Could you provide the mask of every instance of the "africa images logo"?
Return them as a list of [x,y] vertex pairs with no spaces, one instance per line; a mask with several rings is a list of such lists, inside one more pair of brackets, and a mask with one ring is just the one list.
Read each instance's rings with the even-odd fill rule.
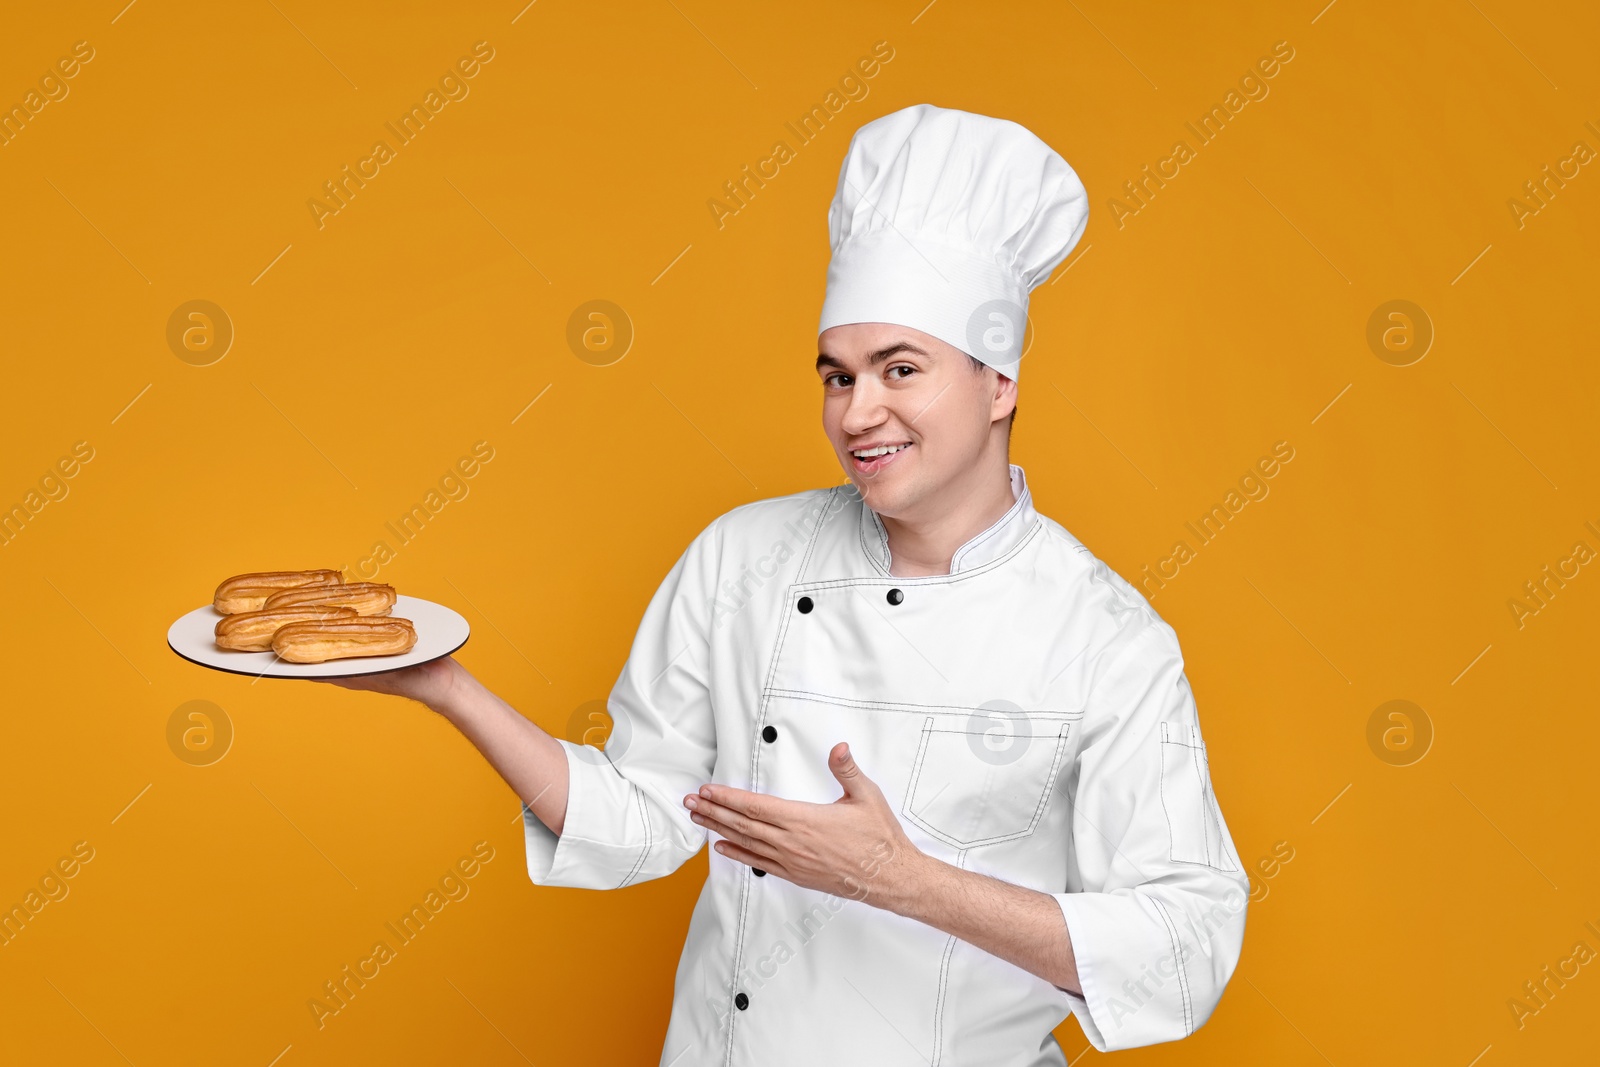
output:
[[467,82],[481,71],[481,65],[491,62],[497,53],[486,40],[474,43],[471,55],[462,57],[438,79],[438,89],[430,88],[419,103],[415,102],[394,122],[385,122],[385,127],[395,138],[395,146],[381,138],[374,142],[368,155],[358,160],[353,171],[349,164],[343,165],[340,175],[323,183],[324,192],[329,203],[315,197],[307,199],[307,206],[318,230],[324,229],[326,218],[338,215],[368,182],[377,178],[383,168],[398,157],[398,148],[411,144],[450,102],[464,100],[471,92]]

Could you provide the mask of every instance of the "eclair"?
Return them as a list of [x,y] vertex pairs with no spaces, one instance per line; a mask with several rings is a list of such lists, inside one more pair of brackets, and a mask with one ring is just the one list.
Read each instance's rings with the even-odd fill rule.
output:
[[381,618],[367,617],[344,620],[292,622],[278,629],[272,639],[272,648],[282,660],[295,663],[319,663],[337,659],[401,654],[415,647],[417,638],[412,621],[397,617]]
[[355,609],[349,606],[313,606],[267,609],[232,614],[220,619],[215,628],[215,642],[222,649],[257,652],[271,650],[273,636],[280,627],[294,622],[317,621],[331,621],[360,618]]
[[305,587],[319,587],[341,584],[343,580],[341,571],[322,569],[318,570],[263,572],[245,573],[228,578],[217,587],[214,597],[214,608],[224,615],[260,610],[271,595],[287,589]]
[[352,608],[361,616],[383,616],[388,614],[398,600],[394,586],[383,583],[357,582],[331,586],[308,586],[288,589],[275,593],[266,600],[264,607],[271,608],[318,606],[343,606]]

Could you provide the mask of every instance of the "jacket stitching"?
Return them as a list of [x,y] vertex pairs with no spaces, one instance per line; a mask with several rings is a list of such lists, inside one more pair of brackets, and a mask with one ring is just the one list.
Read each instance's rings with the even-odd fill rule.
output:
[[1162,736],[1159,743],[1158,753],[1161,763],[1158,778],[1158,791],[1164,816],[1169,832],[1169,861],[1178,862],[1176,855],[1178,835],[1173,823],[1171,809],[1165,797],[1165,789],[1166,771],[1165,766],[1167,741],[1166,737],[1168,724],[1164,722],[1160,724]]
[[911,806],[924,762],[923,756],[928,742],[928,728],[933,722],[933,718],[927,717],[919,737],[918,749],[914,760],[911,778],[906,791],[902,806],[902,814],[919,825],[923,825],[912,811]]
[[806,549],[796,573],[797,579],[802,579],[808,566],[821,530],[833,508],[833,501],[840,491],[840,487],[832,487],[829,492],[823,507],[817,517],[815,526],[807,543]]
[[1049,800],[1054,788],[1070,733],[1070,723],[1062,722],[1058,731],[1055,751],[1044,789],[1036,806],[1030,832],[1036,827]]
[[798,582],[791,587],[792,591],[802,592],[859,585],[896,585],[906,587],[925,587],[949,584],[974,578],[1002,565],[1017,555],[1037,538],[1044,524],[1036,519],[1017,545],[1003,555],[972,569],[944,575],[922,576],[896,576],[836,579],[808,583]]
[[1203,842],[1203,853],[1208,866],[1217,866],[1211,862],[1213,854],[1212,849],[1211,824],[1206,786],[1208,776],[1202,760],[1202,750],[1197,746],[1190,746],[1190,758],[1195,770],[1197,783],[1200,790],[1200,825]]
[[1220,821],[1220,807],[1216,802],[1209,774],[1209,763],[1205,748],[1201,745],[1197,747],[1195,758],[1200,769],[1203,795],[1202,802],[1208,837],[1207,859],[1212,855],[1210,847],[1210,834],[1215,833],[1217,864],[1207,864],[1223,872],[1235,872],[1239,869],[1229,855],[1229,841]]
[[[878,571],[887,575],[890,571],[884,566],[883,557],[888,555],[886,536],[882,529],[881,520],[861,501],[862,512],[857,522],[859,540],[865,555]],[[1017,495],[1011,507],[990,528],[956,550],[951,562],[952,573],[958,563],[989,540],[1004,533],[1016,515],[1022,512],[1025,504],[1031,505],[1031,489],[1025,485],[1023,492]],[[869,524],[879,535],[879,551],[874,551],[867,538],[867,528]]]
[[[789,593],[785,598],[785,608],[781,625],[769,665],[766,682],[761,693],[762,705],[758,721],[764,717],[768,694],[771,690],[772,681],[775,676],[794,613],[788,607],[789,598],[798,587],[791,584]],[[818,539],[827,510],[825,506],[809,538],[796,575],[802,578]],[[756,768],[758,748],[752,752],[751,771],[753,778]]]
[[[1209,838],[1209,831],[1213,824],[1208,770],[1202,759],[1203,747],[1170,738],[1172,724],[1162,722],[1161,727],[1161,768],[1158,777],[1158,791],[1164,816],[1169,830],[1169,862],[1201,866],[1226,873],[1238,872],[1239,868],[1227,855],[1220,825],[1216,825],[1218,857],[1226,866],[1212,862],[1211,844]],[[1172,810],[1165,797],[1165,783],[1167,776],[1167,746],[1189,750],[1189,757],[1196,769],[1200,791],[1199,802],[1203,841],[1201,859],[1189,859],[1178,857],[1180,836],[1173,820]]]
[[[913,702],[875,701],[835,696],[800,690],[769,688],[763,691],[763,697],[783,697],[844,705],[861,710],[875,710],[901,712],[913,712],[927,710],[954,712],[980,712],[988,709],[963,705],[944,705]],[[1053,709],[1033,709],[1025,714],[1065,718],[1069,720],[1081,719],[1085,713],[1082,709],[1075,711],[1061,711]]]
[[[725,993],[729,1001],[729,1019],[726,1032],[725,1067],[731,1067],[734,1036],[738,1012],[731,1002],[742,960],[753,875],[739,879],[740,907],[728,988]],[[773,651],[755,722],[756,733],[765,720],[770,700],[766,694],[777,669],[794,612],[786,610]],[[809,538],[797,572],[797,577],[803,577],[839,487],[830,489]],[[754,744],[750,756],[750,779],[752,791],[759,787],[761,744]],[[790,596],[795,591],[791,585]]]
[[[950,971],[949,965],[957,939],[953,934],[947,941],[941,957],[940,976],[935,1001],[933,1052],[928,1067],[938,1067],[942,1060],[942,1042],[944,1022],[944,1008],[947,995]],[[957,854],[955,866],[964,870],[967,856],[966,849]]]
[[879,546],[880,551],[875,552],[872,546],[868,543],[866,527],[869,523],[860,520],[871,514],[870,510],[862,503],[862,513],[857,522],[859,540],[864,554],[880,574],[889,575],[889,571],[885,566],[882,558],[887,552],[880,526],[875,518],[870,522],[874,529],[880,531],[879,536],[880,542]]
[[644,826],[645,838],[644,845],[637,860],[619,884],[618,888],[626,887],[642,867],[650,853],[653,842],[653,827],[644,798],[643,790],[635,784],[633,788],[634,795]]
[[1183,1009],[1185,1036],[1193,1033],[1193,1025],[1187,975],[1187,964],[1179,953],[1179,943],[1174,924],[1164,904],[1153,895],[1150,900],[1160,913],[1163,922],[1166,927],[1173,950]]
[[940,840],[964,850],[1031,836],[1037,828],[1043,812],[1054,790],[1070,729],[1070,723],[1062,722],[1056,740],[1052,761],[1031,819],[1025,829],[981,839],[963,840],[933,825],[911,810],[911,804],[925,759],[928,741],[933,733],[966,733],[967,731],[935,730],[932,717],[926,719],[922,731],[913,772],[902,811],[909,819]]
[[981,534],[974,540],[958,549],[953,557],[951,566],[954,570],[955,563],[970,552],[975,550],[988,540],[1003,532],[1015,515],[1020,514],[1025,502],[1024,495],[1032,495],[1025,490],[1025,494],[1019,494],[1010,509],[987,531]]

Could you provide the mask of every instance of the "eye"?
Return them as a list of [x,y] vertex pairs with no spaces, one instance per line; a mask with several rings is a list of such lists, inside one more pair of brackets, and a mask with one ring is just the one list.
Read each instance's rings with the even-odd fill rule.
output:
[[839,388],[847,387],[850,383],[850,376],[842,373],[836,373],[826,376],[823,380],[824,386],[831,386]]
[[[886,372],[887,376],[895,380],[903,380],[916,372],[917,368],[909,364],[900,363],[892,365]],[[904,374],[897,374],[898,371],[905,371],[910,373]]]

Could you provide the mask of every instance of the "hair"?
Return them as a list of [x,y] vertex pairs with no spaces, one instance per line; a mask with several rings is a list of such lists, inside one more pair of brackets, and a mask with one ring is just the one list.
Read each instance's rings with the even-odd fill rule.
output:
[[[974,373],[982,373],[988,366],[969,354],[968,355],[970,367]],[[1008,417],[1008,438],[1014,427],[1019,405],[1014,404],[1013,410]]]

